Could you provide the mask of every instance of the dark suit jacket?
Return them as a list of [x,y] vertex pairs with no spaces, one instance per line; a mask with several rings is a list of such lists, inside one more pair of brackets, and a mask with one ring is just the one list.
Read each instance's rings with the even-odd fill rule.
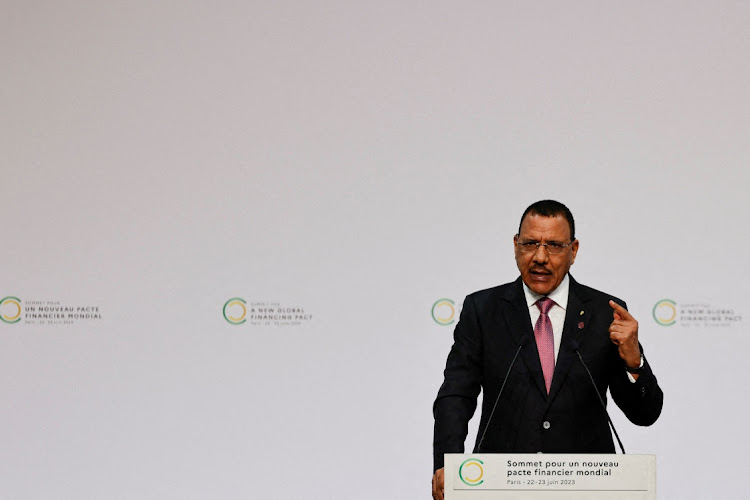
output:
[[[613,312],[607,301],[611,299],[625,306],[619,299],[580,284],[570,277],[569,295],[561,342],[549,395],[546,391],[529,312],[520,277],[515,282],[467,295],[454,335],[454,343],[447,360],[444,380],[433,407],[435,420],[434,441],[434,468],[443,467],[443,453],[463,453],[468,424],[475,410],[480,389],[484,391],[480,423],[474,453],[611,453],[615,451],[606,416],[589,377],[575,350],[578,348],[595,381],[599,394],[605,402],[608,387],[615,402],[632,423],[650,426],[661,413],[663,395],[647,361],[636,383],[630,382],[616,346],[610,341],[608,329],[613,319]],[[489,426],[488,421],[505,376],[520,345],[521,350],[512,369]],[[486,428],[486,433],[480,449],[476,448]]]

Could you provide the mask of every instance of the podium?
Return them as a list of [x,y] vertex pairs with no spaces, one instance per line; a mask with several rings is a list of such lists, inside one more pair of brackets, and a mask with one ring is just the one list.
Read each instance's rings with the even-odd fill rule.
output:
[[576,454],[445,454],[444,484],[445,500],[549,500],[553,499],[600,500],[656,500],[656,455]]

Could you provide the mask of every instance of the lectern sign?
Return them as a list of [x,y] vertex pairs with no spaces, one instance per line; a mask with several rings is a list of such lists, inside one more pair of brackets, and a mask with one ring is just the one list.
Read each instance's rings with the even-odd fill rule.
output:
[[534,499],[622,499],[655,500],[655,455],[580,454],[446,454],[445,500]]

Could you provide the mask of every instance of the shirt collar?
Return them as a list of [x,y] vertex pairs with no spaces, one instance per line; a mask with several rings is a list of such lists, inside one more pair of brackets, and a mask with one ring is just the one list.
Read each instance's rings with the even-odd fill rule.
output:
[[[564,310],[566,310],[568,301],[569,291],[569,286],[570,282],[567,272],[562,281],[558,287],[546,296],[551,299],[560,307]],[[523,289],[527,304],[529,308],[535,305],[536,302],[544,296],[534,292],[523,282]]]

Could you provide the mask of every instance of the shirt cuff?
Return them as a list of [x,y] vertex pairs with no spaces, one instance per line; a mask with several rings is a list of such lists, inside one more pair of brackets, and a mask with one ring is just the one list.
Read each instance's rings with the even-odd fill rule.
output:
[[[631,383],[636,383],[636,380],[630,372],[626,371],[627,376]],[[644,364],[644,358],[645,357],[641,356],[641,360],[640,364],[638,368],[643,368]]]

